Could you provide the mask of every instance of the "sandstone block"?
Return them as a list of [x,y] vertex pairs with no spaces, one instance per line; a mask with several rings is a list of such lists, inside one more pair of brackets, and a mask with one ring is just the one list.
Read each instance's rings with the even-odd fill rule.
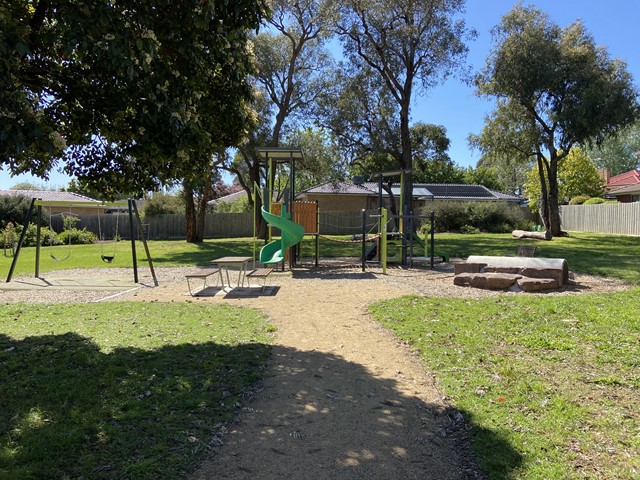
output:
[[459,262],[454,264],[454,275],[458,275],[462,273],[479,273],[487,264],[481,263],[473,263]]
[[559,288],[559,285],[557,280],[549,278],[541,278],[521,277],[517,282],[518,286],[525,292],[531,292],[547,290]]

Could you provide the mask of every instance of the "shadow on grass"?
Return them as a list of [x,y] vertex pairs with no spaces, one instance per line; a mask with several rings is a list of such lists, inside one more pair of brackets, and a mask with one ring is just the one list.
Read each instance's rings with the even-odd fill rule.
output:
[[[469,416],[421,401],[402,392],[395,381],[377,378],[365,367],[329,353],[273,347],[268,378],[260,384],[269,347],[260,343],[235,346],[207,343],[170,346],[150,351],[134,348],[119,348],[105,354],[90,339],[69,332],[63,335],[30,337],[19,341],[0,334],[0,477],[15,479],[76,478],[95,479],[184,479],[199,466],[195,478],[271,479],[276,478],[377,478],[394,479],[417,478],[477,478],[475,463],[466,448]],[[483,453],[494,468],[494,478],[506,478],[522,463],[519,455],[497,432],[483,431]],[[247,407],[241,417],[244,426],[226,435],[218,454],[203,462],[213,447],[221,445],[221,434],[250,391],[253,395],[252,402],[262,400],[259,411]],[[412,426],[416,416],[424,421],[418,426]],[[249,448],[235,448],[246,442]],[[273,391],[288,393],[277,397]]]

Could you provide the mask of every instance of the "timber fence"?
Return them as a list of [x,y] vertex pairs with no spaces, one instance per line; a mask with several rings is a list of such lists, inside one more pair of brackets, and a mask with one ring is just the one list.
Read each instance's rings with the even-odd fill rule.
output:
[[560,211],[562,229],[566,231],[628,235],[640,236],[640,202],[632,203],[561,206]]
[[[218,213],[206,215],[204,238],[226,238],[249,237],[253,236],[253,213]],[[107,214],[103,215],[86,215],[78,216],[80,222],[75,226],[80,229],[85,228],[98,236],[102,235],[102,239],[107,240],[113,239],[116,234],[123,239],[131,239],[128,214]],[[153,240],[186,239],[186,219],[184,214],[167,214],[144,218],[142,221],[146,238]],[[362,230],[362,211],[321,211],[319,216],[320,225],[319,232],[324,235],[353,235],[360,234]],[[375,227],[375,220],[368,216],[376,211],[372,210],[366,212],[367,216],[366,226],[367,230]],[[62,222],[59,224],[52,222],[54,229],[58,231],[62,231]],[[278,230],[274,228],[274,234],[278,234]]]

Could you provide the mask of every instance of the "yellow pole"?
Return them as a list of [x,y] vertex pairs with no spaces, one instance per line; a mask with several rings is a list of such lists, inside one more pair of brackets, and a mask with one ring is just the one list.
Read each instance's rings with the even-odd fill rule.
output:
[[386,274],[387,262],[387,209],[382,207],[381,212],[381,224],[382,226],[381,231],[380,252],[382,264],[383,274]]

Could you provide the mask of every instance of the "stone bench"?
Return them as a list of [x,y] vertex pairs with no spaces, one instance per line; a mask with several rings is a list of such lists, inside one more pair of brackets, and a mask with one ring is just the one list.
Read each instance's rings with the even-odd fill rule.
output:
[[[220,279],[221,285],[224,285],[221,269],[217,268],[215,269],[209,269],[198,272],[187,274],[185,276],[188,284],[189,292],[191,296],[197,296],[197,293],[203,290],[208,287],[207,280],[209,276],[216,274],[220,274]],[[198,290],[194,293],[194,292],[191,286],[191,279],[203,279],[203,286]]]
[[263,278],[262,291],[265,289],[268,276],[273,272],[273,268],[262,267],[264,268],[257,268],[246,274],[247,278]]

